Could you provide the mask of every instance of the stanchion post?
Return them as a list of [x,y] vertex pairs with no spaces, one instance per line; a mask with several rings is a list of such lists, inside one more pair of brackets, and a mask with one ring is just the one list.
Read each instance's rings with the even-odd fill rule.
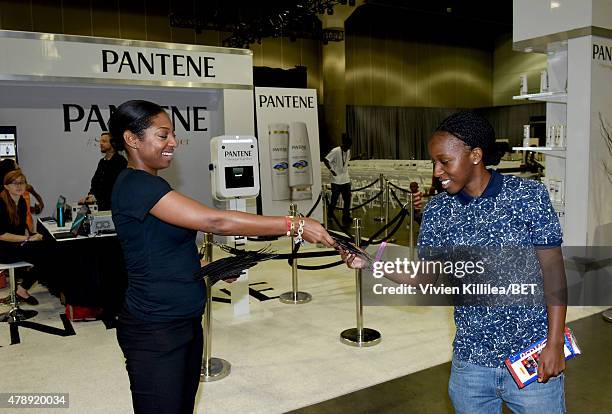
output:
[[[209,278],[204,278],[206,286],[206,292],[207,296],[204,314],[204,346],[202,363],[200,377],[200,382],[210,382],[219,380],[226,377],[231,372],[231,364],[226,360],[212,357],[212,334],[211,319],[212,303],[212,287],[209,282]],[[212,233],[205,233],[203,249],[204,253],[204,260],[210,263],[213,259],[212,255],[213,241],[213,237]]]
[[384,198],[385,182],[385,178],[383,173],[380,173],[379,177],[380,185],[381,198],[380,201],[379,216],[375,217],[374,218],[375,221],[379,221],[380,222],[384,221]]
[[414,203],[413,205],[414,198],[414,193],[409,193],[410,211],[409,234],[410,257],[410,260],[413,261],[414,259],[414,252],[415,248],[414,243],[414,234],[413,230],[414,226]]
[[390,194],[391,188],[390,183],[387,179],[385,182],[385,202],[386,200],[385,207],[385,219],[384,224],[385,226],[384,237],[386,241],[392,243],[396,241],[394,238],[388,238],[388,227],[389,222],[390,200]]
[[[308,293],[298,291],[298,265],[297,258],[292,259],[292,291],[283,293],[279,297],[280,303],[291,304],[301,304],[309,302],[312,300],[312,296]],[[297,204],[291,202],[289,213],[290,217],[297,217]],[[291,252],[295,251],[295,231],[298,229],[291,229],[290,235],[291,243]]]
[[[381,335],[379,331],[369,328],[363,328],[363,321],[362,288],[362,273],[361,269],[355,269],[356,293],[356,328],[350,328],[341,332],[340,337],[341,341],[348,345],[356,347],[371,347],[381,342]],[[354,224],[355,236],[355,246],[361,246],[361,221],[358,217],[353,220]]]
[[322,195],[323,207],[323,225],[326,230],[328,229],[328,212],[327,193],[326,188],[324,188],[323,191]]

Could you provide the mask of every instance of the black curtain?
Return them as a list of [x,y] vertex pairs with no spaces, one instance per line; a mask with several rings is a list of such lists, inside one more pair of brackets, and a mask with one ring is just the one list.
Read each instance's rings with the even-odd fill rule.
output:
[[[443,119],[462,108],[395,107],[377,106],[347,106],[347,133],[353,138],[353,157],[381,159],[428,159],[427,144],[427,139]],[[510,139],[510,146],[518,146],[522,144],[523,124],[529,124],[532,118],[545,116],[546,110],[544,103],[480,108],[473,109],[490,121],[496,132],[496,137]]]

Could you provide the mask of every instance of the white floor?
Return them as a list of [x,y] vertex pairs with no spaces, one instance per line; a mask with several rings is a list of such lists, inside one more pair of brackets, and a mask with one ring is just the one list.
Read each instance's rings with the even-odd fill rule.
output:
[[[276,299],[261,302],[251,297],[251,314],[247,317],[235,318],[230,304],[213,302],[213,355],[228,360],[232,365],[232,373],[220,382],[202,383],[199,389],[196,412],[201,413],[281,413],[339,396],[347,393],[449,361],[453,334],[452,309],[445,307],[365,307],[364,312],[365,326],[380,330],[383,338],[379,345],[369,348],[355,348],[342,344],[339,339],[340,331],[356,325],[354,272],[342,265],[331,269],[316,271],[300,271],[300,290],[312,293],[313,301],[302,305],[285,305]],[[123,358],[116,341],[114,330],[106,330],[101,321],[73,323],[77,336],[59,337],[20,327],[21,344],[10,346],[8,325],[0,325],[0,354],[3,370],[0,380],[0,392],[53,392],[70,393],[70,409],[64,412],[85,413],[128,413],[132,411],[128,380]],[[270,297],[291,290],[291,270],[285,261],[269,261],[250,270],[250,282],[264,282],[273,289],[263,293]],[[41,302],[35,309],[41,313],[32,321],[62,327],[58,314],[63,311],[57,298],[52,297],[40,286],[32,291]],[[570,308],[567,320],[574,320],[602,310],[598,308]],[[279,252],[287,250],[287,239],[273,243]],[[336,258],[309,259],[308,264],[330,263]],[[225,296],[217,289],[228,286],[220,282],[214,291],[216,296]],[[21,409],[22,413],[48,411]],[[0,312],[7,311],[8,307],[0,305]],[[252,242],[249,249],[260,245]],[[0,296],[5,296],[9,291],[3,290]],[[216,257],[222,256],[215,250]]]

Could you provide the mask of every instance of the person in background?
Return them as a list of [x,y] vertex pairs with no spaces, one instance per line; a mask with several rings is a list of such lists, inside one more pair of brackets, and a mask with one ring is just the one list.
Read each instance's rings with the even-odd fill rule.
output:
[[127,166],[127,161],[121,154],[117,153],[111,142],[111,138],[109,132],[102,132],[99,142],[101,152],[105,155],[99,162],[97,168],[91,181],[91,187],[87,196],[79,201],[80,204],[86,204],[97,203],[99,210],[111,210],[111,195],[113,186],[118,176]]
[[[42,198],[36,191],[32,185],[28,183],[25,191],[23,195],[26,205],[27,215],[26,219],[28,228],[35,229],[32,214],[40,215],[44,208],[44,203]],[[20,169],[19,165],[12,159],[6,159],[1,161],[0,162],[0,183],[2,183],[5,175],[10,171]],[[30,194],[36,199],[34,206],[31,206],[31,201]]]
[[331,180],[331,191],[332,193],[328,213],[329,217],[333,216],[335,207],[337,203],[339,196],[342,195],[343,201],[342,220],[343,224],[350,224],[352,219],[350,214],[351,198],[351,182],[348,169],[348,165],[351,155],[350,149],[352,145],[352,140],[346,134],[342,134],[342,144],[332,149],[323,160],[324,164],[330,171],[332,175]]
[[28,292],[37,279],[36,272],[41,270],[36,249],[31,244],[42,241],[42,235],[35,233],[27,223],[27,205],[23,196],[27,185],[26,177],[19,169],[7,172],[3,179],[3,188],[0,194],[0,263],[13,263],[19,261],[25,261],[34,264],[34,269],[21,271],[18,275],[19,279],[16,288],[17,299],[30,305],[38,305],[38,300]]
[[133,100],[121,104],[110,117],[109,126],[114,147],[127,153],[129,166],[119,174],[112,192],[112,216],[125,259],[128,281],[124,304],[117,321],[117,339],[124,355],[132,394],[133,408],[136,413],[192,413],[199,384],[203,349],[202,320],[206,295],[204,282],[196,278],[200,265],[196,243],[197,230],[222,235],[267,236],[288,234],[293,229],[301,233],[304,240],[332,247],[336,244],[320,223],[309,218],[263,216],[211,208],[176,191],[157,173],[171,165],[177,146],[177,141],[169,115],[158,105],[149,101]]

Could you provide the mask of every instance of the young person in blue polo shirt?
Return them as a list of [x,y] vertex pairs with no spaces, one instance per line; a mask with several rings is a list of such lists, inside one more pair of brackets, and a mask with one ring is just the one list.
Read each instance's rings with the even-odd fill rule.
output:
[[[541,183],[512,176],[505,176],[485,167],[499,163],[500,157],[496,150],[494,130],[486,120],[472,112],[463,111],[446,118],[429,139],[428,146],[434,165],[434,175],[445,191],[432,198],[424,210],[418,244],[421,251],[429,247],[442,248],[471,246],[470,249],[495,249],[496,255],[504,249],[517,252],[520,248],[527,253],[507,258],[507,273],[498,268],[496,273],[508,283],[525,281],[518,279],[525,275],[540,282],[543,294],[554,290],[553,281],[565,280],[561,250],[562,237],[558,219],[551,205],[547,190]],[[503,401],[513,413],[565,413],[563,370],[565,366],[563,348],[566,308],[564,300],[554,303],[547,302],[537,305],[469,306],[456,304],[454,316],[457,330],[453,346],[453,356],[449,387],[449,394],[457,414],[484,414],[501,413]],[[549,342],[541,353],[538,366],[539,381],[518,389],[504,363],[507,357],[524,349],[545,336]],[[351,267],[362,267],[358,258],[344,256]],[[421,283],[414,280],[400,283]],[[390,275],[392,280],[401,281]]]
[[[503,176],[485,166],[498,164],[501,156],[496,151],[494,130],[486,120],[470,111],[455,113],[443,121],[429,140],[428,147],[434,163],[434,173],[445,191],[432,199],[424,211],[418,245],[425,246],[535,247],[536,255],[523,255],[524,267],[540,268],[543,275],[563,272],[561,249],[562,237],[558,219],[552,207],[547,190],[541,183],[512,176]],[[501,413],[502,400],[514,413],[565,413],[563,374],[565,364],[563,348],[566,306],[550,304],[546,306],[455,306],[456,335],[453,345],[454,351],[449,388],[449,394],[457,413]],[[508,356],[518,352],[544,337],[548,337],[548,344],[541,353],[538,367],[539,381],[519,390],[503,362]]]

